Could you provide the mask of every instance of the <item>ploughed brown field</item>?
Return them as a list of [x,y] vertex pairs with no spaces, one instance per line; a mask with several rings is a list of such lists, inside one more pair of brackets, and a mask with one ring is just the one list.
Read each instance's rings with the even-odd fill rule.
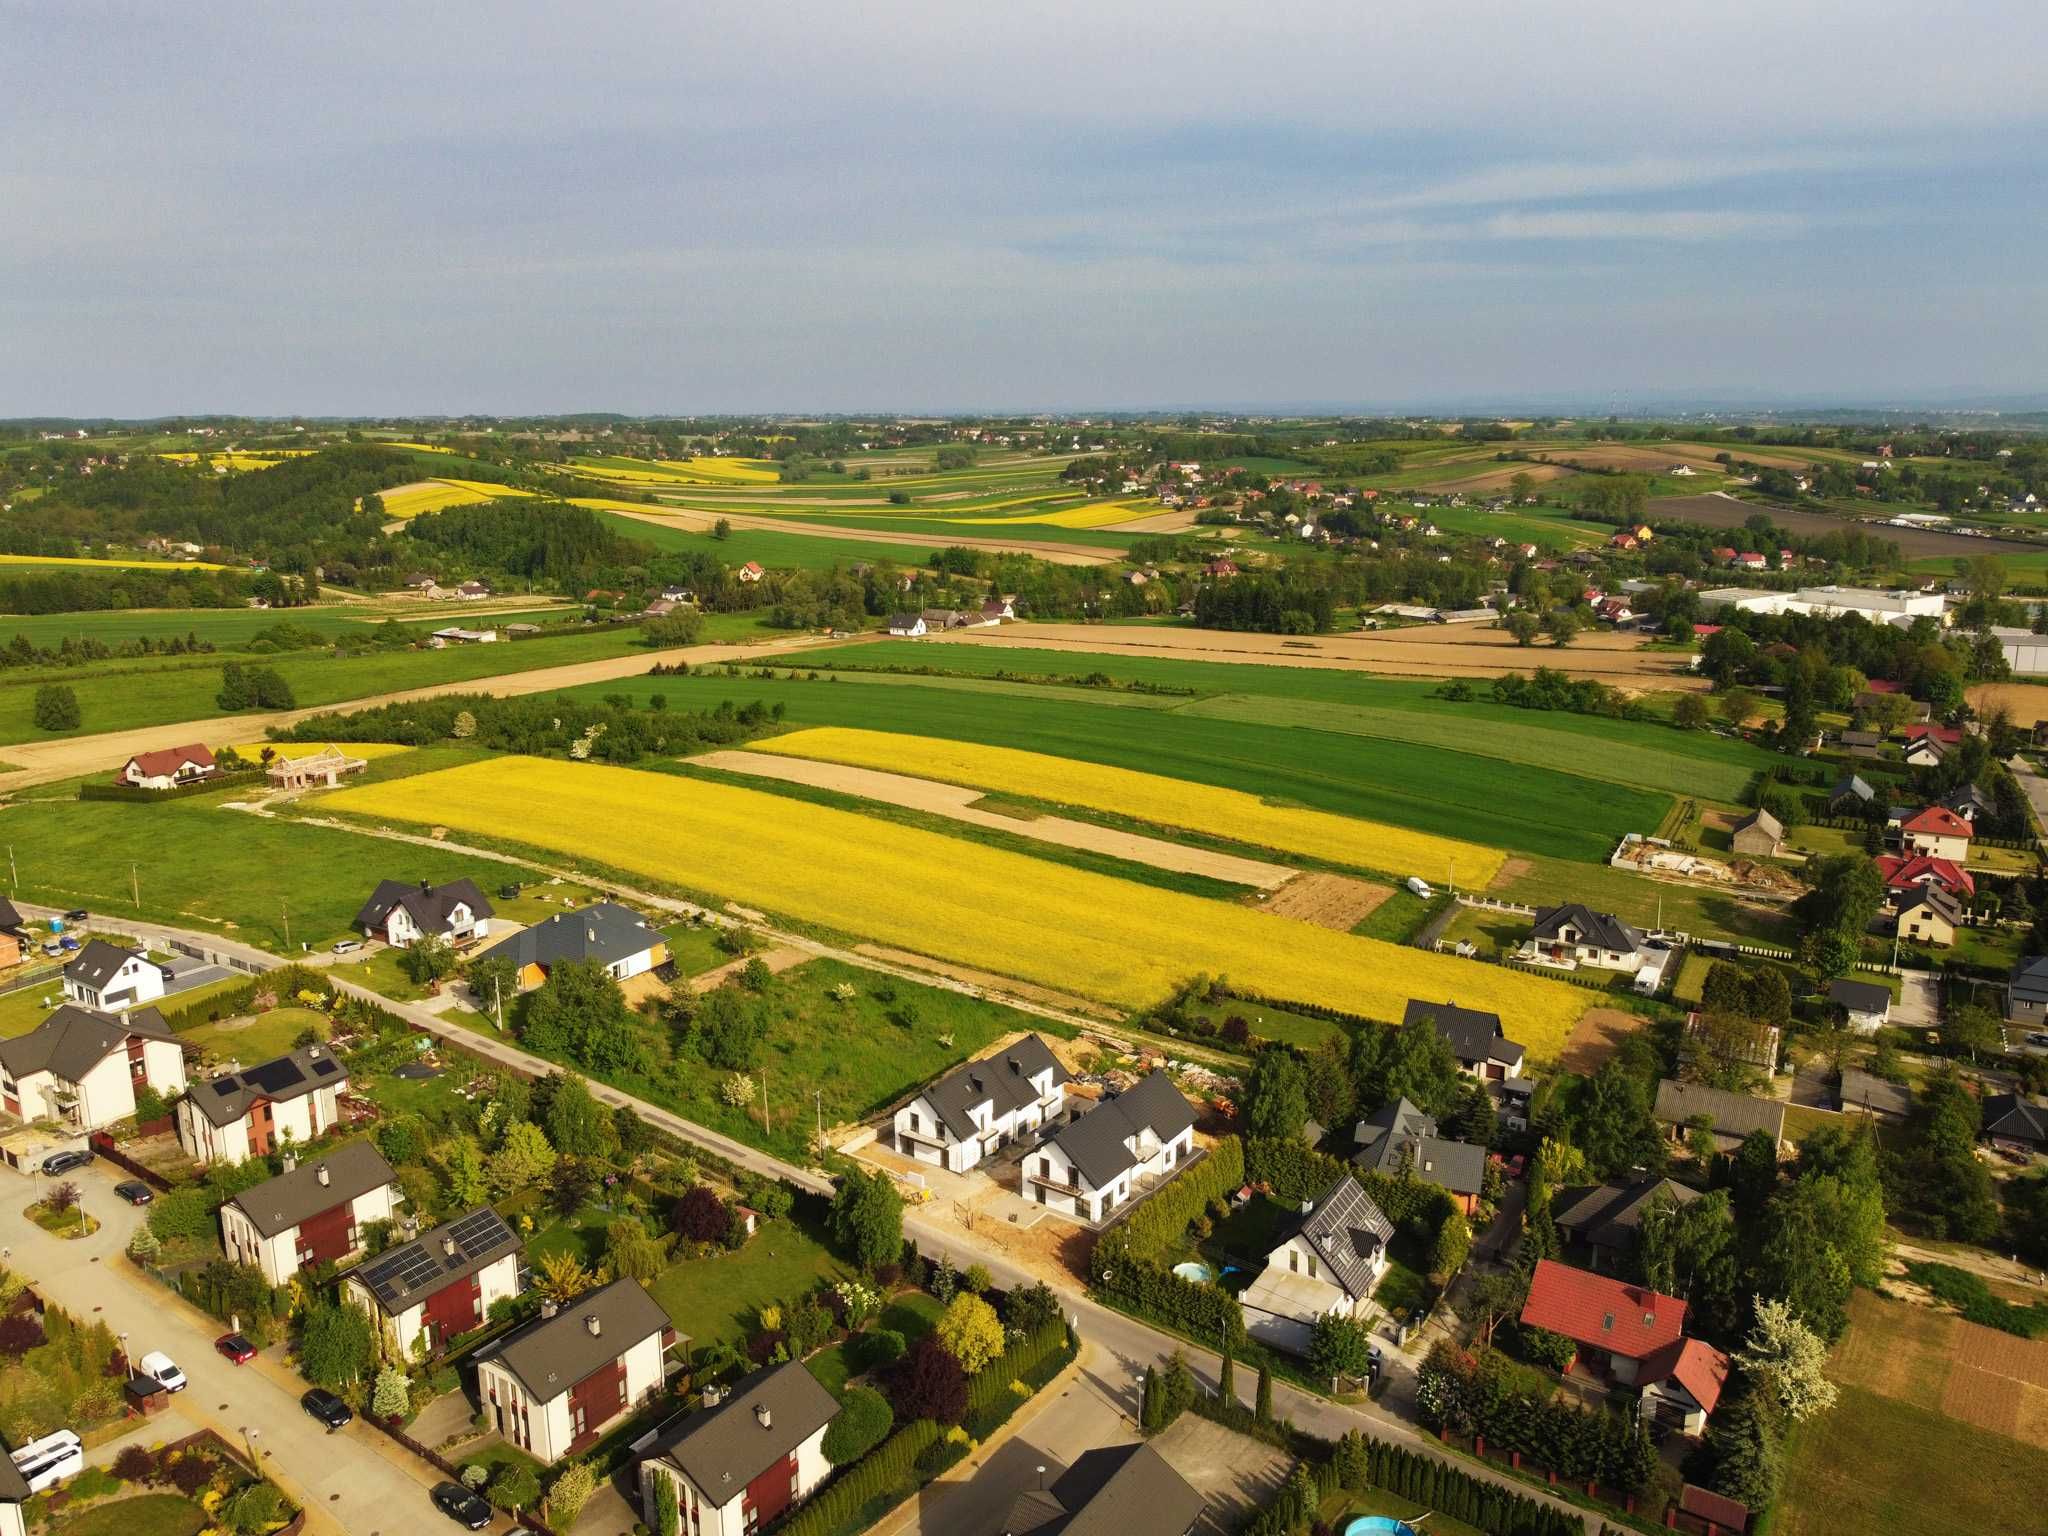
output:
[[2042,546],[2006,539],[1971,537],[1925,529],[1899,527],[1762,503],[1747,502],[1716,495],[1653,498],[1648,504],[1648,518],[1687,521],[1715,527],[1740,527],[1757,512],[1767,513],[1776,524],[1792,532],[1811,537],[1854,528],[1895,543],[1906,557],[1958,557],[2037,552]]

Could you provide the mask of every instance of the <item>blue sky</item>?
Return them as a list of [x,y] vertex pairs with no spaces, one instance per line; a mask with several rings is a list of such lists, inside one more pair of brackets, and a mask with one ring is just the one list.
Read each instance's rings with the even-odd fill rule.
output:
[[2035,0],[1828,0],[1532,0],[970,4],[357,4],[329,7],[0,2],[0,413],[931,410],[1635,400],[1670,394],[1867,400],[2048,391],[2048,7]]

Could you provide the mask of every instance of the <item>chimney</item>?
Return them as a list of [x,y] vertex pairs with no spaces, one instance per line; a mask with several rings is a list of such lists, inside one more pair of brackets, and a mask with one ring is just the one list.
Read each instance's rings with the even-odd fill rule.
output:
[[420,889],[423,894],[430,892],[432,888],[429,881],[422,879],[420,882]]
[[322,1055],[318,1045],[312,1045],[307,1048],[308,1059],[317,1059]]
[[764,1429],[772,1428],[772,1413],[768,1405],[764,1403],[756,1405],[754,1412],[758,1423]]
[[331,1185],[331,1171],[329,1166],[323,1162],[316,1170],[316,1177],[320,1185],[324,1187]]
[[444,1255],[450,1258],[455,1258],[457,1251],[457,1245],[452,1236],[444,1236],[442,1243]]
[[587,1330],[592,1337],[597,1337],[601,1335],[602,1327],[600,1318],[596,1312],[586,1314],[584,1320]]

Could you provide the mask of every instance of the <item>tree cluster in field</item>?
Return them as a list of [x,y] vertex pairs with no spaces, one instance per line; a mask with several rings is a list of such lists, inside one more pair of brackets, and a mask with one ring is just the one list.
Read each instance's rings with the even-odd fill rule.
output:
[[[1538,667],[1528,678],[1512,672],[1495,679],[1488,688],[1492,701],[1518,708],[1569,713],[1641,721],[1655,717],[1641,701],[1594,679],[1576,678],[1555,668]],[[1437,695],[1453,701],[1466,701],[1475,696],[1470,684],[1459,680],[1440,687]]]
[[494,750],[532,755],[577,755],[577,743],[587,743],[580,755],[614,764],[633,763],[649,755],[677,756],[744,742],[781,717],[784,706],[757,701],[738,707],[729,698],[708,711],[669,710],[660,695],[642,709],[620,694],[598,699],[575,695],[531,695],[503,698],[480,694],[439,696],[348,713],[324,714],[304,720],[276,735],[279,741],[336,742],[396,742],[413,747],[460,739]]
[[165,638],[146,636],[127,638],[110,644],[94,636],[64,636],[56,647],[38,646],[24,634],[17,632],[5,646],[0,648],[0,669],[31,667],[75,667],[111,660],[156,656],[176,656],[212,653],[217,647],[193,633]]
[[252,709],[283,710],[295,708],[295,698],[288,681],[274,667],[228,662],[222,668],[222,685],[215,702],[222,711],[231,713]]
[[[107,611],[132,608],[201,609],[241,609],[254,592],[253,577],[238,571],[106,569],[58,570],[0,575],[0,611],[20,615]],[[62,553],[68,557],[79,554],[78,544],[63,540]],[[0,533],[0,545],[19,542]],[[52,551],[7,550],[11,553],[56,553]]]

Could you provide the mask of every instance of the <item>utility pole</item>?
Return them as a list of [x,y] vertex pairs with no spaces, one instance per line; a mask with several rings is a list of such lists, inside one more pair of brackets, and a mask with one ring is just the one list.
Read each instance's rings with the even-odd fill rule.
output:
[[139,895],[139,866],[135,863],[131,863],[131,891],[135,907],[139,911],[140,906]]
[[496,1026],[501,1035],[504,1030],[502,1014],[502,995],[501,980],[494,976],[493,980],[494,1000],[494,1013]]
[[18,887],[19,882],[16,868],[14,850],[11,843],[8,847],[8,854],[10,874],[10,887]]
[[822,1090],[814,1090],[814,1098],[817,1108],[817,1129],[816,1133],[818,1154],[822,1159],[825,1148],[822,1127]]
[[767,1073],[765,1067],[762,1072],[761,1095],[761,1106],[764,1134],[768,1133],[769,1123]]
[[289,924],[288,903],[286,898],[280,897],[280,908],[284,942],[288,951],[291,944]]

